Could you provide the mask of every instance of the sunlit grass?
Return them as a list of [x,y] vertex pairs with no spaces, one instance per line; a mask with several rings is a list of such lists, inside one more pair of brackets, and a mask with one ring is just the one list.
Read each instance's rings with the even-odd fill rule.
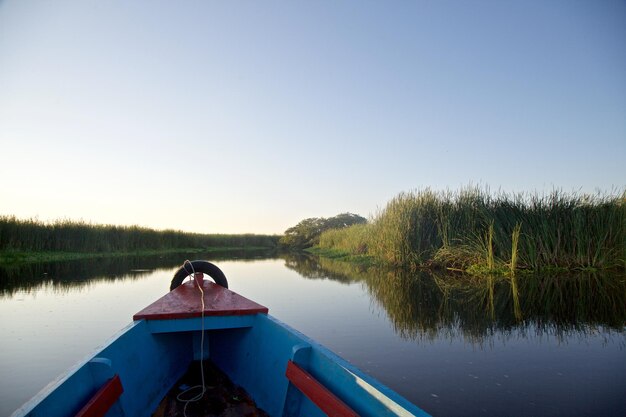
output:
[[519,223],[515,225],[512,234],[512,239],[511,260],[509,266],[511,275],[515,274],[517,266],[518,256],[518,251],[519,241],[521,230],[521,224]]
[[244,234],[239,235],[190,233],[172,230],[156,230],[135,226],[98,225],[80,221],[62,220],[51,223],[46,223],[33,219],[19,219],[13,216],[0,216],[0,262],[15,262],[31,259],[36,253],[39,258],[45,258],[61,252],[66,253],[72,259],[82,256],[76,254],[97,253],[135,253],[174,250],[178,249],[237,248],[247,247],[252,248],[273,248],[277,246],[279,236]]
[[491,273],[513,274],[518,270],[575,270],[624,269],[626,248],[626,195],[590,195],[555,191],[549,194],[490,194],[488,190],[472,186],[456,192],[435,192],[429,189],[399,194],[366,225],[327,232],[321,235],[319,246],[324,249],[332,249],[354,254],[370,255],[387,264],[414,268],[427,267],[458,269],[478,274]]

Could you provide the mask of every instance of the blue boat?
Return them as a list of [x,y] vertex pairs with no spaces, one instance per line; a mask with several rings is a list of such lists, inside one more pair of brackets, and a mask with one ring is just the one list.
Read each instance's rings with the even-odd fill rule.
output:
[[[186,261],[173,278],[170,292],[133,316],[132,322],[92,356],[67,371],[14,413],[13,417],[31,416],[60,417],[77,416],[140,417],[153,415],[164,398],[186,372],[192,363],[205,363],[208,359],[235,384],[243,388],[267,415],[280,417],[353,416],[427,416],[427,413],[324,347],[268,314],[267,308],[228,289],[226,277],[218,267],[206,261]],[[203,401],[204,384],[198,397],[192,400]],[[206,274],[216,282],[205,279]]]

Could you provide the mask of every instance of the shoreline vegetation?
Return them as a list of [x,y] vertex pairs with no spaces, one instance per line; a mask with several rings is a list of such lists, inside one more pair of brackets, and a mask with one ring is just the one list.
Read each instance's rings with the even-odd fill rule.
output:
[[280,236],[274,235],[236,234],[203,234],[169,230],[162,231],[136,226],[99,225],[78,221],[66,220],[46,223],[33,219],[22,220],[12,216],[0,216],[0,266],[18,263],[27,263],[123,256],[144,256],[180,252],[192,253],[243,250],[276,249]]
[[197,253],[205,254],[210,253],[216,253],[240,251],[249,251],[251,252],[270,248],[264,247],[244,246],[246,247],[219,247],[197,248],[182,248],[128,251],[118,252],[88,252],[84,253],[76,252],[32,252],[0,251],[0,266],[21,263],[33,263],[48,262],[67,261],[116,257],[145,256],[162,255],[180,253],[192,254]]
[[622,271],[626,270],[626,191],[619,195],[591,195],[554,191],[547,195],[499,193],[493,196],[487,190],[476,187],[468,187],[455,192],[425,189],[400,194],[394,198],[375,216],[366,223],[323,231],[308,251],[325,257],[365,264],[377,264],[414,270],[423,269],[456,271],[473,275],[513,275],[519,272],[550,272],[611,270]]
[[557,191],[544,195],[524,193],[510,195],[502,192],[492,195],[488,189],[470,186],[457,191],[433,191],[428,188],[399,194],[369,220],[355,214],[343,213],[331,218],[308,218],[286,231],[284,235],[226,234],[204,234],[167,230],[162,231],[135,226],[98,225],[80,221],[62,220],[47,224],[35,219],[20,220],[13,216],[0,216],[0,265],[119,256],[137,256],[184,252],[192,253],[237,250],[280,249],[307,251],[320,256],[367,266],[375,265],[412,270],[443,270],[476,275],[513,275],[520,272],[613,271],[626,271],[626,191],[616,194],[582,194]]

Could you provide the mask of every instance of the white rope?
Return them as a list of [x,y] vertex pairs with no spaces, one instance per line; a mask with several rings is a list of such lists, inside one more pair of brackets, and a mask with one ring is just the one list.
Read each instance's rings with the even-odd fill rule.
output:
[[[204,347],[204,311],[205,309],[203,285],[198,285],[201,295],[201,332],[200,355],[200,365],[202,385],[193,386],[178,394],[177,399],[179,401],[185,403],[183,411],[184,416],[187,417],[186,410],[188,405],[193,402],[196,402],[203,398],[206,391],[203,363]],[[188,274],[189,277],[193,274],[194,281],[196,273],[192,263],[188,260],[183,263],[183,267],[187,273],[188,272],[186,267],[187,263],[191,266],[192,274]],[[201,392],[195,396],[189,399],[182,398],[191,391],[198,389],[201,388]]]

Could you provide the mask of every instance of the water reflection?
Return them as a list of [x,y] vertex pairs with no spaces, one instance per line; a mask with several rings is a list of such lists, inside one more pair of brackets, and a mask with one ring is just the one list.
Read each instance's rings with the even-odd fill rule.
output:
[[[481,344],[494,335],[505,338],[514,331],[516,335],[523,334],[562,336],[572,332],[595,332],[601,327],[603,332],[623,332],[626,325],[626,277],[583,273],[567,276],[525,275],[502,277],[475,278],[449,274],[413,273],[405,271],[363,266],[300,254],[282,255],[286,267],[309,279],[328,279],[346,284],[359,282],[366,288],[372,298],[387,314],[397,334],[404,339],[434,339],[447,335],[451,338],[463,337],[467,341]],[[154,256],[104,258],[100,259],[23,265],[0,269],[0,299],[12,296],[16,291],[29,292],[44,285],[49,286],[56,292],[73,291],[100,281],[134,280],[161,269],[173,269],[181,264],[181,259],[208,259],[216,262],[236,259],[240,261],[266,259],[276,255],[266,251],[238,251],[201,254],[180,253]]]
[[296,271],[300,275],[306,278],[313,279],[330,279],[334,281],[345,283],[351,283],[359,279],[358,275],[359,271],[357,270],[358,266],[337,262],[332,263],[331,268],[326,260],[303,253],[288,253],[281,256],[285,259],[285,266],[289,269]]
[[265,253],[176,254],[156,257],[115,258],[25,266],[0,271],[0,352],[0,374],[12,376],[0,380],[0,416],[11,412],[61,372],[127,324],[133,314],[167,292],[173,271],[185,259],[209,258],[225,270],[234,290],[268,306],[273,314],[322,343],[434,415],[460,416],[465,415],[624,415],[626,405],[622,391],[626,383],[623,356],[626,349],[626,286],[624,276],[585,275],[550,277],[518,275],[515,279],[496,277],[477,279],[446,275],[415,274],[378,268],[369,268],[308,256],[283,255],[268,262],[247,262],[267,257]]
[[416,273],[372,267],[368,268],[322,258],[287,257],[286,266],[309,278],[327,278],[345,283],[360,282],[365,286],[372,297],[387,313],[397,333],[404,339],[434,339],[447,335],[451,338],[463,337],[468,342],[482,344],[496,336],[501,339],[511,334],[540,336],[550,335],[562,340],[565,335],[573,333],[623,332],[626,325],[626,280],[623,275],[616,276],[582,273],[565,276],[527,275],[479,278],[448,274]]
[[0,267],[0,298],[9,297],[18,291],[29,292],[44,285],[50,285],[57,292],[65,292],[93,284],[94,281],[111,281],[140,278],[160,269],[171,269],[181,265],[185,259],[206,259],[216,262],[223,260],[237,260],[242,262],[275,257],[275,252],[266,250],[236,250],[205,253],[172,253],[148,256],[111,257],[83,260],[22,264]]

